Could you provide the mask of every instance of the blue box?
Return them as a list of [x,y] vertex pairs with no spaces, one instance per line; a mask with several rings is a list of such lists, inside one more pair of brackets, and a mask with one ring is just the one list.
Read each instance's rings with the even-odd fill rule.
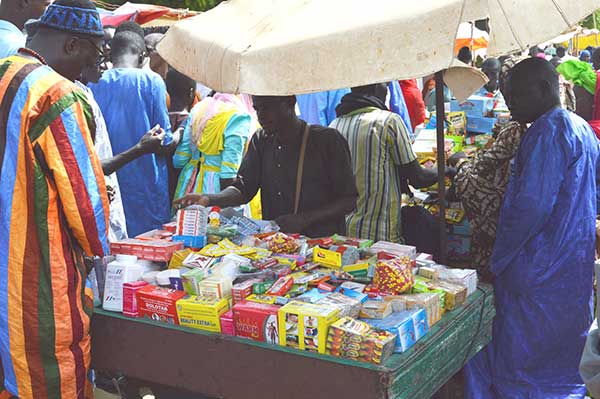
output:
[[472,133],[491,134],[494,127],[497,121],[496,118],[483,117],[467,116],[467,132]]
[[451,100],[450,105],[450,112],[458,112],[462,111],[466,113],[467,119],[472,116],[475,117],[483,117],[492,114],[494,108],[495,100],[494,98],[474,95],[470,97],[462,103],[455,99]]
[[415,329],[415,337],[416,341],[420,340],[423,337],[429,332],[429,328],[426,311],[425,309],[418,309],[412,311],[412,317]]
[[200,249],[205,247],[207,243],[207,236],[172,236],[172,240],[176,242],[183,242],[185,247]]
[[400,312],[398,313],[394,313],[386,318],[381,320],[373,319],[360,319],[373,327],[388,331],[397,335],[394,352],[399,353],[403,353],[412,347],[416,342],[416,334],[414,325],[414,321],[412,316],[412,312]]

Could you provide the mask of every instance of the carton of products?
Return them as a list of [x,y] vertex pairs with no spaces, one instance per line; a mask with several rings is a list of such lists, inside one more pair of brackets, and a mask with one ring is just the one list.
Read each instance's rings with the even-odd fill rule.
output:
[[367,319],[361,320],[375,328],[385,330],[397,335],[394,352],[401,353],[405,352],[413,346],[416,342],[416,336],[414,320],[409,312],[401,312],[399,313],[395,313],[384,319]]
[[368,300],[362,304],[362,307],[360,311],[360,317],[367,319],[383,319],[389,316],[393,311],[391,303],[384,301]]
[[207,298],[199,296],[188,296],[177,301],[176,307],[180,325],[192,328],[213,332],[221,332],[221,324],[220,317],[229,310],[229,298],[223,298],[218,299],[214,298]]
[[204,269],[195,268],[181,275],[182,284],[185,292],[190,295],[200,295],[199,286],[200,282],[205,279],[208,275],[208,271]]
[[193,205],[177,211],[176,222],[176,228],[175,235],[180,236],[206,236],[207,232],[208,217],[209,209],[199,205]]
[[234,304],[242,301],[253,293],[253,285],[262,281],[258,279],[250,279],[232,286],[232,298]]
[[123,315],[131,317],[138,317],[138,308],[136,295],[137,291],[149,284],[144,281],[136,281],[136,282],[123,283]]
[[233,315],[235,326],[237,336],[251,339],[256,341],[267,342],[273,344],[279,344],[279,336],[278,313],[281,306],[245,301],[234,304],[233,311]]
[[396,339],[396,334],[387,331],[375,329],[366,323],[349,317],[344,317],[332,324],[330,328],[327,343],[327,352],[328,354],[353,360],[381,364],[393,353]]
[[374,242],[372,240],[355,238],[351,237],[341,236],[337,234],[331,237],[332,241],[331,244],[340,245],[351,246],[356,247],[360,249],[365,249],[373,245]]
[[278,314],[279,326],[279,337],[280,345],[297,348],[303,350],[316,352],[324,354],[326,350],[326,344],[329,326],[339,319],[339,308],[336,306],[308,303],[296,301],[291,301],[280,309]]
[[422,294],[413,294],[394,296],[385,296],[383,300],[392,303],[393,309],[396,312],[407,310],[424,309],[427,316],[428,325],[431,326],[435,325],[442,317],[443,311],[440,300],[440,295],[437,293],[426,293]]
[[340,316],[346,316],[356,318],[359,316],[361,305],[360,301],[357,300],[343,294],[335,292],[318,301],[317,304],[323,304],[337,306],[340,308]]
[[328,249],[324,249],[316,246],[313,251],[313,261],[327,267],[335,269],[339,269],[343,266],[355,264],[359,261],[360,257],[357,247],[341,245],[343,246],[332,246]]
[[444,309],[450,311],[465,303],[467,296],[467,291],[466,287],[457,285],[441,280],[435,281],[424,278],[418,275],[415,279],[415,283],[413,292],[418,293],[437,292],[439,293],[444,292],[443,305]]
[[426,335],[429,331],[429,327],[427,319],[426,311],[423,309],[418,309],[409,311],[413,320],[414,325],[415,329],[415,337],[416,341],[417,341]]
[[198,283],[198,287],[199,295],[208,298],[219,299],[231,296],[232,282],[229,278],[222,276],[212,276],[207,278],[206,278]]
[[176,325],[180,323],[177,315],[176,302],[186,296],[184,292],[152,285],[147,285],[137,290],[136,295],[138,310],[138,317],[144,318]]
[[454,269],[446,268],[440,265],[436,265],[436,269],[438,270],[439,274],[439,279],[454,284],[466,287],[467,289],[467,296],[471,295],[475,292],[477,288],[478,282],[477,272],[472,269]]
[[221,333],[225,335],[235,336],[236,335],[235,330],[235,326],[233,312],[232,310],[227,311],[229,312],[223,313],[220,317],[221,329]]

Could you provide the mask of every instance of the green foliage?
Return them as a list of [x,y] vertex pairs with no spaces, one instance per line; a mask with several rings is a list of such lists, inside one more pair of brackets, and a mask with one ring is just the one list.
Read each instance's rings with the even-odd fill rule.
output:
[[[214,7],[219,4],[223,0],[140,0],[135,0],[131,2],[136,2],[148,4],[153,4],[167,6],[173,8],[179,8],[188,9],[196,11],[206,11]],[[120,5],[126,2],[126,0],[109,0],[107,1],[113,4]]]
[[[593,14],[587,17],[581,24],[584,27],[590,29],[596,28],[600,28],[600,9]],[[596,24],[595,26],[594,21],[595,19]]]

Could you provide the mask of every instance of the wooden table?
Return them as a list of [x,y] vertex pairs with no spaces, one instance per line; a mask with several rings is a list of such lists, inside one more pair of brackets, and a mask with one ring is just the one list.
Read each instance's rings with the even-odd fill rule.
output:
[[278,346],[139,319],[131,319],[118,314],[96,309],[92,324],[92,349],[93,369],[102,372],[118,373],[151,385],[156,384],[189,391],[205,397],[235,399],[248,398],[255,399],[335,398],[354,399],[427,399],[437,391],[473,356],[491,341],[492,323],[495,314],[492,286],[481,284],[464,306],[446,314],[413,348],[402,354],[395,354],[382,365],[366,364],[329,356],[310,353]]

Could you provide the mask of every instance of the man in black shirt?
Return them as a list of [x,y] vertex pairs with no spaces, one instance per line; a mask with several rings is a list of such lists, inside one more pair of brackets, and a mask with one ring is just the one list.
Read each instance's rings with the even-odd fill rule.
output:
[[295,109],[296,100],[294,96],[277,97],[271,96],[253,96],[253,102],[262,128],[254,135],[239,170],[236,182],[217,195],[190,194],[176,201],[176,205],[200,204],[206,206],[232,207],[249,202],[260,188],[264,220],[276,220],[283,232],[304,234],[310,237],[319,237],[345,233],[345,216],[355,208],[358,194],[351,166],[350,152],[346,141],[337,130],[314,125],[309,127],[303,166],[302,180],[297,213],[294,212],[296,196],[298,169],[302,144],[307,124],[296,116]]

